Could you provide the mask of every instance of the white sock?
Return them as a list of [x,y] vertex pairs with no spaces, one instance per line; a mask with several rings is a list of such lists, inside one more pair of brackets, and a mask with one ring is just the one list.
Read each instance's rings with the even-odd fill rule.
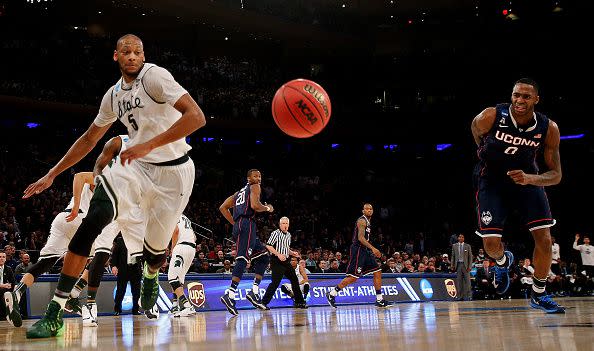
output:
[[380,294],[376,294],[376,301],[381,301],[383,300],[383,296],[380,292]]
[[259,295],[259,285],[253,284],[252,289],[253,293],[257,295]]
[[55,301],[60,304],[62,310],[63,309],[64,309],[67,299],[68,298],[59,297],[55,295],[54,296],[52,299],[54,301]]
[[78,298],[80,296],[81,290],[80,290],[75,286],[70,293],[70,297],[74,298]]
[[333,288],[329,293],[331,296],[336,297],[338,294],[338,290],[335,288]]

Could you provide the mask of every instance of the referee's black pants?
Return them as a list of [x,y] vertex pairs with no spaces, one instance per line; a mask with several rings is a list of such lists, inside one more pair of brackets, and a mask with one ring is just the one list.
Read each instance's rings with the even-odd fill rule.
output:
[[271,263],[272,279],[266,290],[264,297],[262,299],[262,303],[266,305],[270,302],[280,284],[283,276],[290,280],[295,300],[295,303],[305,303],[299,284],[299,282],[295,270],[291,265],[289,259],[281,261],[274,255],[271,259]]

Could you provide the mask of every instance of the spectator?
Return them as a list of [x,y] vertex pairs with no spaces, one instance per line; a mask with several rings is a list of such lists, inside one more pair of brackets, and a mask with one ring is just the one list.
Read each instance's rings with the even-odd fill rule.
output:
[[223,264],[223,267],[217,270],[216,273],[223,274],[232,274],[231,263],[229,260],[225,260]]
[[339,268],[338,260],[334,259],[332,259],[330,265],[330,269],[329,267],[328,273],[340,273]]
[[490,260],[486,259],[482,261],[482,266],[478,268],[475,277],[476,286],[481,296],[485,299],[491,298],[494,294],[494,289],[492,283],[492,276],[493,272],[490,268]]
[[197,270],[198,273],[203,274],[211,273],[211,270],[210,265],[208,261],[205,260],[201,262],[199,267]]
[[389,258],[391,259],[388,259],[386,267],[383,269],[383,273],[399,273],[396,268],[396,262],[393,258]]
[[332,273],[329,270],[327,261],[321,260],[323,261],[320,261],[319,269],[318,273],[322,273],[323,274],[328,273]]
[[485,255],[484,250],[483,248],[480,248],[476,257],[475,258],[474,262],[477,263],[482,266],[485,259],[487,259]]
[[594,247],[590,245],[590,239],[588,235],[584,235],[583,240],[583,244],[577,245],[580,238],[580,234],[576,234],[574,243],[573,244],[573,248],[578,251],[580,251],[582,263],[579,273],[586,277],[586,289],[592,291],[592,278],[594,278]]
[[[5,264],[6,262],[6,253],[1,251],[0,252],[0,296],[4,297],[4,293],[13,289],[15,283],[15,279],[14,274],[11,268]],[[2,302],[0,305],[0,320],[6,320],[6,304]]]
[[22,274],[26,272],[32,265],[31,261],[30,263],[30,258],[29,254],[24,253],[20,264],[18,264],[15,270],[15,274]]
[[13,247],[12,242],[10,242],[8,246],[7,244],[4,249],[4,253],[6,254],[6,262],[5,264],[10,267],[13,272],[17,268],[15,267],[19,264],[15,256],[16,250],[14,246]]

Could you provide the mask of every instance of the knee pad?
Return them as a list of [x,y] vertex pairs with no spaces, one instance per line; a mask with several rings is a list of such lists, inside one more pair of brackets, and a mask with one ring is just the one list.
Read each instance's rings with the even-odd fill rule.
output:
[[40,259],[28,269],[26,273],[33,275],[34,279],[35,279],[42,274],[47,273],[54,265],[60,258],[61,257],[48,257],[46,258],[42,258]]
[[268,254],[266,254],[259,257],[252,262],[254,266],[254,270],[255,274],[262,275],[263,275],[270,260],[270,258]]
[[104,252],[96,252],[95,256],[89,265],[88,270],[89,271],[88,278],[88,285],[92,287],[98,287],[102,278],[104,271],[105,264],[109,259],[110,255]]
[[247,262],[244,258],[240,258],[236,260],[235,265],[233,269],[232,276],[241,278],[244,272],[245,272],[245,268],[247,267]]
[[95,192],[91,201],[87,216],[83,219],[81,224],[77,230],[68,247],[69,251],[81,256],[88,257],[93,243],[105,226],[106,226],[113,220],[114,212],[112,204],[105,191],[102,186],[97,186]]
[[149,265],[152,268],[159,268],[162,266],[166,259],[166,257],[165,253],[159,254],[156,255],[152,253],[145,247],[144,246],[143,252],[143,256],[145,263]]
[[174,280],[170,280],[169,282],[171,286],[173,291],[177,290],[180,287],[182,287],[182,285],[180,281],[176,278]]

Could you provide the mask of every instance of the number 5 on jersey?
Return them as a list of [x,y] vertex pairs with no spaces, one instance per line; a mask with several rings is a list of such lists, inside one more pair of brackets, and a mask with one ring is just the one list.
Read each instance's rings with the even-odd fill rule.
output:
[[133,119],[133,114],[129,114],[128,117],[128,121],[134,130],[136,131],[138,130],[138,126],[134,118]]

